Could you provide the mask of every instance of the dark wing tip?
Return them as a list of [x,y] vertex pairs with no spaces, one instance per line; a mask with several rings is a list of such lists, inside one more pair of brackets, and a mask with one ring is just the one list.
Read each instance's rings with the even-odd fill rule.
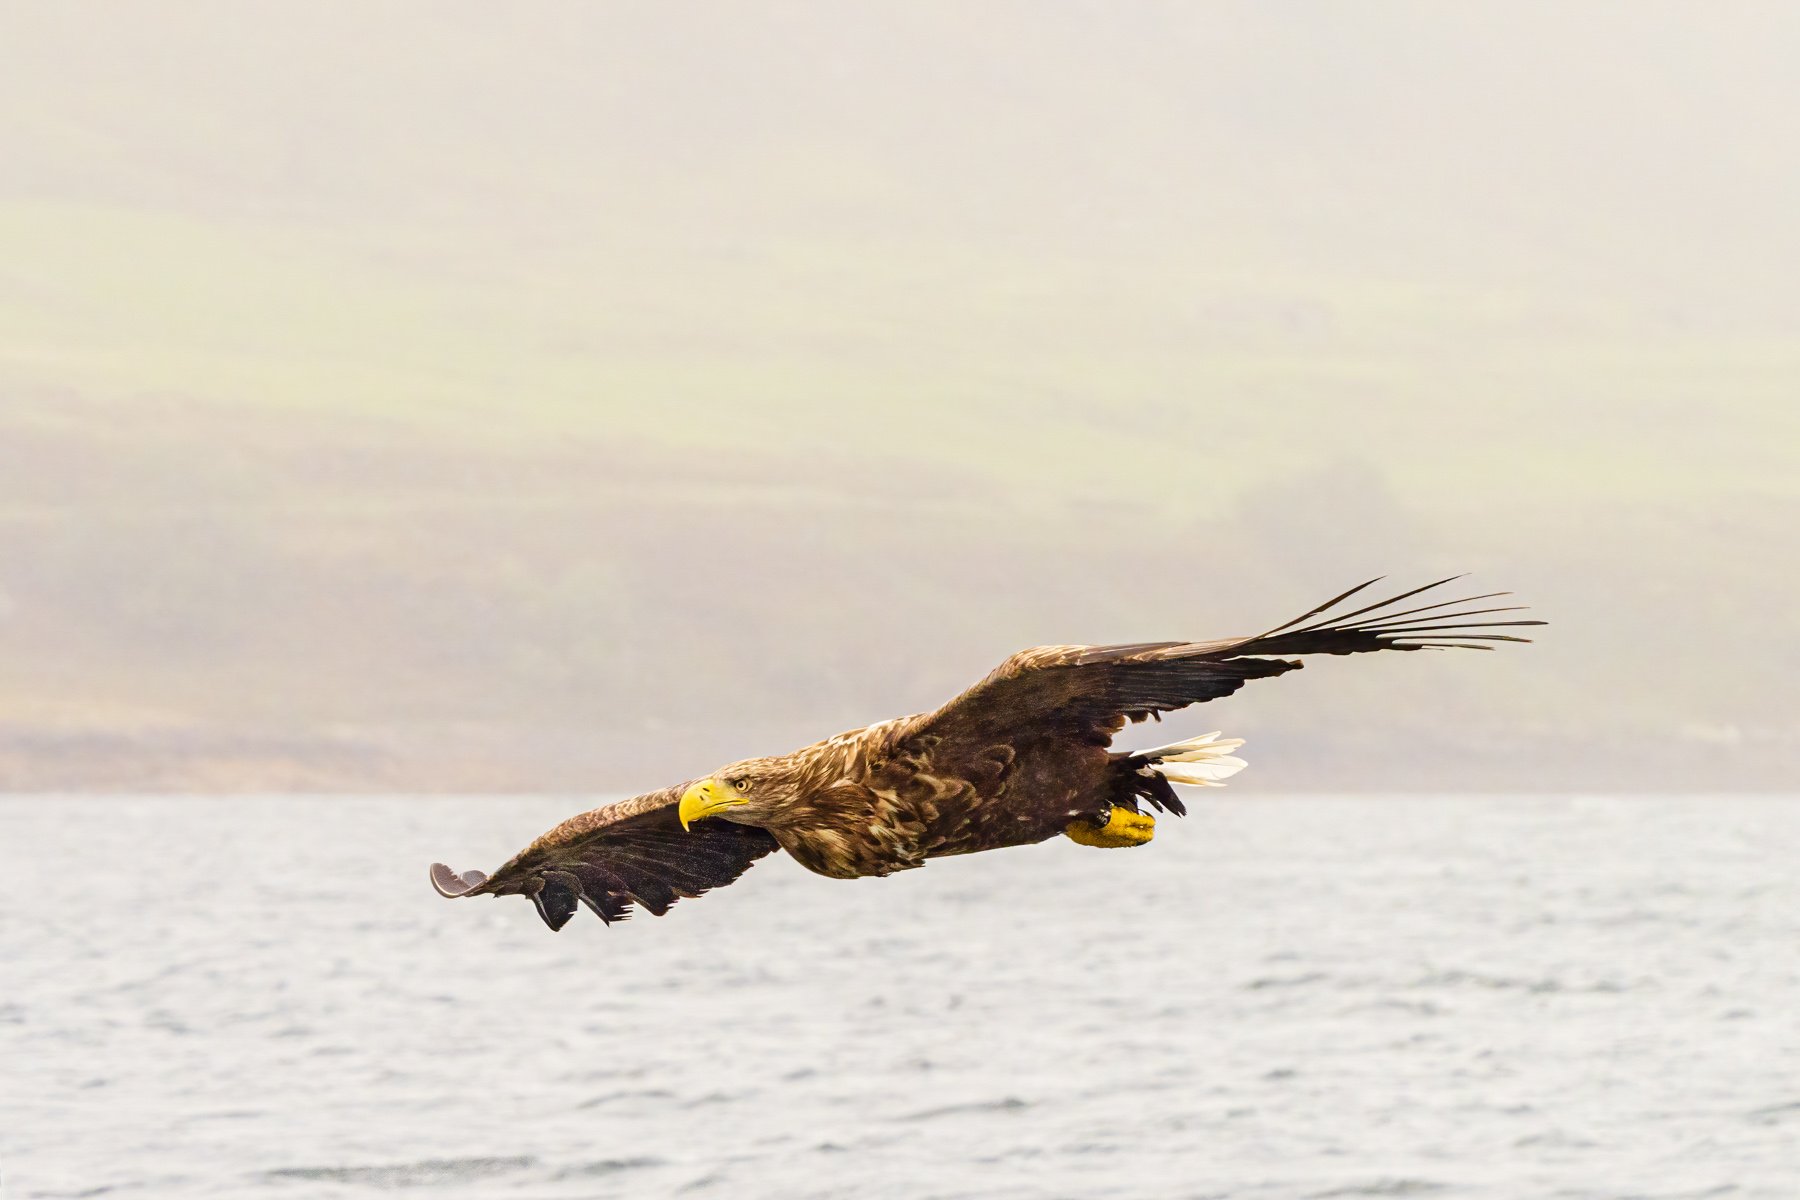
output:
[[486,882],[488,878],[486,874],[475,869],[459,874],[443,863],[433,863],[430,869],[430,880],[435,890],[443,897],[454,898],[466,895]]
[[1548,623],[1537,618],[1495,619],[1495,615],[1525,611],[1524,605],[1469,606],[1510,593],[1498,592],[1436,601],[1398,610],[1396,605],[1464,577],[1457,574],[1345,612],[1329,613],[1344,597],[1361,591],[1367,583],[1273,632],[1239,645],[1239,654],[1349,654],[1388,649],[1405,650],[1454,648],[1465,649],[1493,648],[1488,643],[1527,642],[1532,639],[1499,631],[1508,627],[1542,626]]

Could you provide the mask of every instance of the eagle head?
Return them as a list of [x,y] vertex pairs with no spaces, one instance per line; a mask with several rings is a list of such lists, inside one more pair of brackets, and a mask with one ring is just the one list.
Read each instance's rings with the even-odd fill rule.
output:
[[752,759],[731,764],[690,785],[679,800],[678,814],[682,827],[687,828],[695,822],[716,816],[740,824],[763,825],[776,817],[783,807],[795,798],[793,772],[784,769],[780,759]]

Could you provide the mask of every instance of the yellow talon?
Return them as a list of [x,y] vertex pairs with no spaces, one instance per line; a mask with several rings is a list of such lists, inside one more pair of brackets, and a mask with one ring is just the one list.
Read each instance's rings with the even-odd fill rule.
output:
[[1155,819],[1151,814],[1134,812],[1126,808],[1114,806],[1103,824],[1084,817],[1069,823],[1063,833],[1078,844],[1102,848],[1115,848],[1136,846],[1148,843],[1154,837]]

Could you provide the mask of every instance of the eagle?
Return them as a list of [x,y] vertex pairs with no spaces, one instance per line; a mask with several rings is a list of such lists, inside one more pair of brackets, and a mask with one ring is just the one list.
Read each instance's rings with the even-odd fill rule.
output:
[[1523,611],[1524,605],[1469,606],[1511,594],[1498,592],[1399,607],[1463,576],[1452,576],[1346,612],[1335,611],[1381,580],[1369,580],[1262,634],[1202,642],[1170,641],[1098,646],[1040,646],[1015,653],[973,686],[934,711],[871,724],[783,755],[739,760],[698,779],[580,813],[545,833],[491,875],[432,864],[430,881],[443,897],[525,895],[551,930],[560,930],[583,904],[607,923],[626,919],[636,905],[660,917],[676,902],[736,881],[754,862],[781,849],[814,873],[841,879],[885,875],[922,866],[931,858],[1038,843],[1060,835],[1091,848],[1134,847],[1152,840],[1157,814],[1186,814],[1173,785],[1216,787],[1246,764],[1231,753],[1243,742],[1213,733],[1148,750],[1114,751],[1110,742],[1128,724],[1233,694],[1247,682],[1302,668],[1299,656],[1449,648],[1494,649],[1493,643],[1531,640],[1499,629],[1545,622],[1494,615]]

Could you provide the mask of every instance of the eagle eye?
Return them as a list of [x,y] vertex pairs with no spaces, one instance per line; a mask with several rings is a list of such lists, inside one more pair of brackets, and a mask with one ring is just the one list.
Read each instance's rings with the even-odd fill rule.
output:
[[731,787],[735,790],[742,793],[747,793],[750,787],[750,783],[747,777],[739,776],[728,781]]

